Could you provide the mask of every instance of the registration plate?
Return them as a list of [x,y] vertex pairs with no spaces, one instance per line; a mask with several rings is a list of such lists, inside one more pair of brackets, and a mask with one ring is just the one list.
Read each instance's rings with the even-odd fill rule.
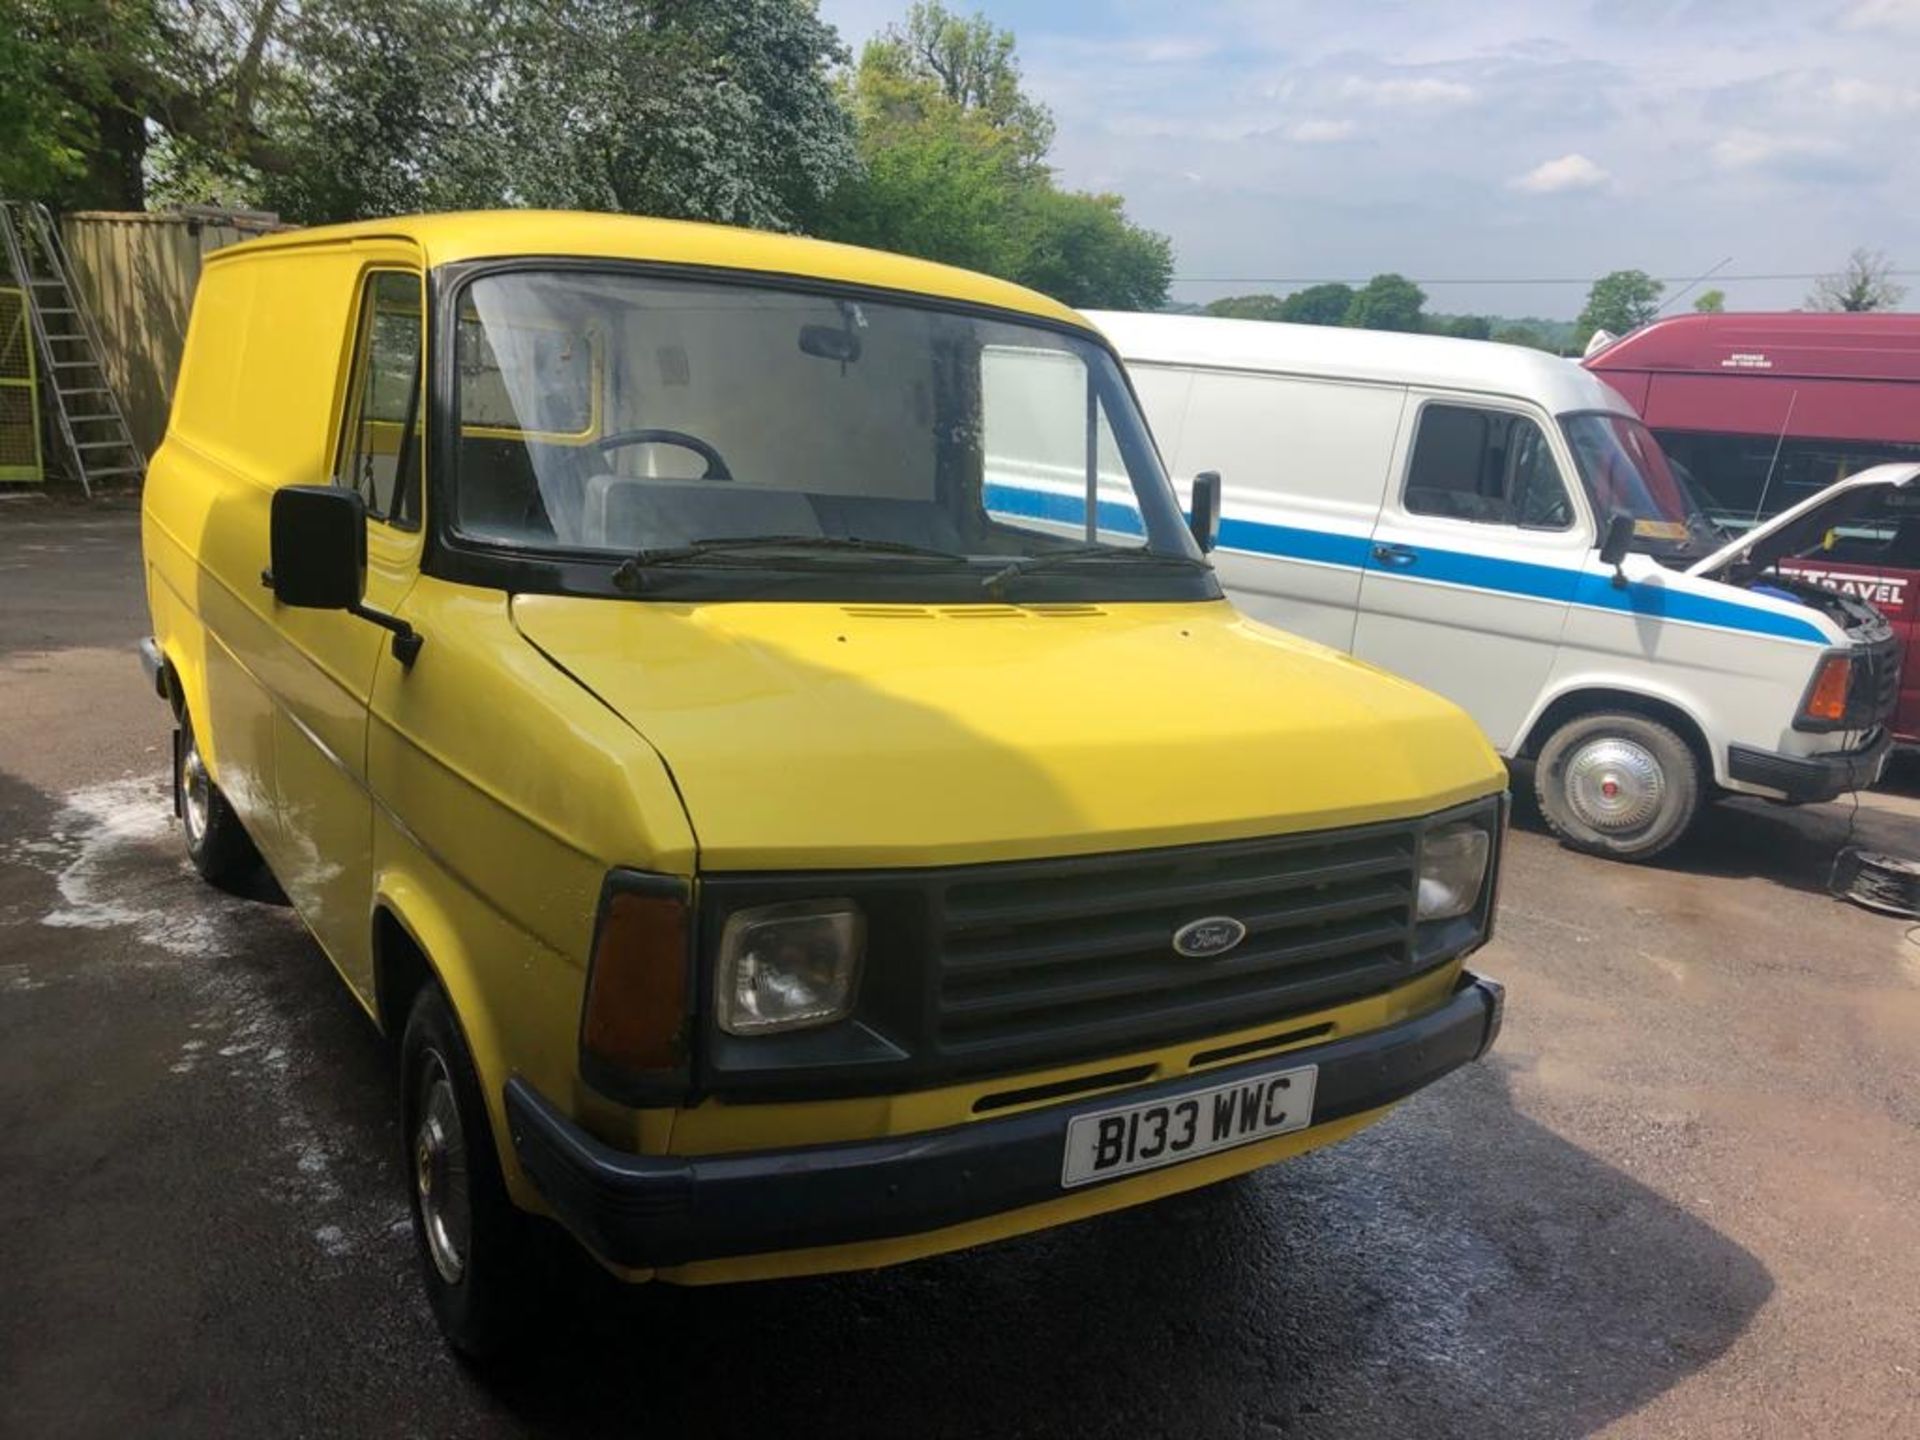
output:
[[1167,1165],[1308,1127],[1310,1123],[1318,1067],[1309,1065],[1261,1074],[1180,1096],[1076,1116],[1068,1124],[1061,1184],[1065,1188]]

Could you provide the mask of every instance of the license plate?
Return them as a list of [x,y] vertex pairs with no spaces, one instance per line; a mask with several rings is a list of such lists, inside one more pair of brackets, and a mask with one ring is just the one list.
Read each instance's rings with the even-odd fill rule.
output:
[[1318,1067],[1310,1065],[1265,1073],[1181,1096],[1076,1116],[1068,1124],[1061,1184],[1066,1188],[1172,1164],[1309,1126]]

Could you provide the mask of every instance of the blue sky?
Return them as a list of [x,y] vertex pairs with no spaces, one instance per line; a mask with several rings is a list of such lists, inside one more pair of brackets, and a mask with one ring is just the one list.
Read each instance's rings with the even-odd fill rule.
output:
[[[1029,90],[1053,108],[1059,127],[1053,157],[1063,184],[1123,194],[1132,216],[1174,238],[1178,299],[1292,287],[1262,279],[1351,278],[1393,268],[1421,280],[1580,278],[1627,266],[1690,277],[1730,255],[1730,276],[1831,271],[1858,245],[1886,251],[1902,268],[1920,269],[1920,0],[1483,0],[1475,5],[1389,0],[988,1],[976,7],[1016,34]],[[1572,317],[1584,298],[1584,285],[1429,284],[1429,309]],[[853,46],[905,11],[906,0],[821,0],[821,11]],[[1800,305],[1809,281],[1715,280],[1736,309]],[[1909,308],[1920,308],[1920,272],[1906,277]]]

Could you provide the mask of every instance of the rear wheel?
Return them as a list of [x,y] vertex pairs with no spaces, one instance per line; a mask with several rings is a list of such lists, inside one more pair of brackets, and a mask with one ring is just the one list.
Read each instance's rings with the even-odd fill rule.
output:
[[223,793],[214,782],[206,764],[190,716],[183,712],[180,721],[177,807],[181,816],[189,858],[204,880],[223,888],[232,888],[249,879],[260,865],[260,856]]
[[504,1350],[524,1312],[526,1223],[507,1195],[477,1075],[443,991],[429,982],[415,999],[401,1045],[404,1132],[413,1221],[429,1303],[448,1342],[465,1357],[480,1362]]
[[1564,843],[1580,851],[1634,861],[1649,859],[1669,847],[1685,833],[1698,811],[1702,787],[1698,763],[1692,748],[1670,727],[1644,716],[1625,712],[1602,712],[1575,717],[1556,730],[1541,750],[1535,773],[1537,800],[1550,828]]

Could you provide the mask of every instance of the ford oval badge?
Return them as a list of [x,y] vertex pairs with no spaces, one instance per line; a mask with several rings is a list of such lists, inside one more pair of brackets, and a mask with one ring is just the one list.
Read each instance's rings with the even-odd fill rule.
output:
[[1231,951],[1246,937],[1247,929],[1243,923],[1231,916],[1210,916],[1192,921],[1175,931],[1172,938],[1172,947],[1179,955],[1196,959],[1213,958]]

